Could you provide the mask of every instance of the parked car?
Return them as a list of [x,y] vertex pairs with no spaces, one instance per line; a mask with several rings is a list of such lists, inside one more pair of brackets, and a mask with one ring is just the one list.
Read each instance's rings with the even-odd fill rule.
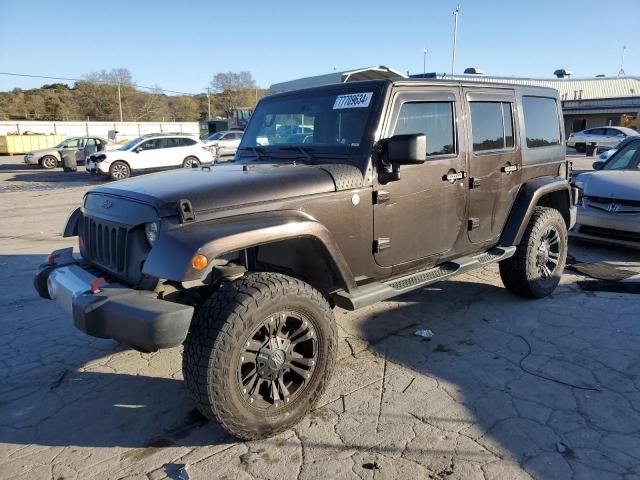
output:
[[587,144],[606,145],[612,146],[618,143],[623,139],[629,136],[639,136],[639,133],[632,129],[624,127],[607,127],[609,126],[589,129],[577,132],[571,133],[567,140],[567,146],[574,147],[578,153],[586,153]]
[[102,151],[113,148],[117,148],[117,144],[106,138],[89,136],[90,137],[72,137],[65,140],[53,147],[44,149],[35,150],[27,153],[24,157],[24,164],[36,164],[46,169],[51,169],[60,165],[63,155],[71,155],[76,159],[78,164],[84,163],[85,159],[84,150]]
[[619,149],[597,171],[582,173],[575,178],[574,184],[580,191],[576,226],[571,235],[583,239],[638,248],[640,244],[640,138],[634,138]]
[[136,138],[116,149],[91,154],[88,158],[86,164],[86,170],[93,174],[105,175],[114,180],[120,180],[129,177],[132,171],[169,169],[179,167],[189,168],[212,163],[213,157],[208,148],[198,139],[182,134],[148,134]]
[[243,131],[233,130],[226,131],[217,132],[208,137],[205,144],[212,152],[216,158],[227,155],[235,155],[243,135]]
[[598,158],[594,161],[593,166],[594,170],[599,170],[614,153],[625,145],[631,141],[635,140],[637,136],[628,136],[621,141],[617,144],[610,148],[605,148],[601,151],[597,152],[599,153]]
[[[82,262],[73,259],[71,248],[52,253],[33,279],[38,293],[70,311],[75,325],[89,335],[115,339],[144,352],[184,345],[182,365],[186,386],[201,413],[241,439],[263,438],[291,428],[323,398],[336,362],[338,332],[332,306],[355,310],[497,262],[503,284],[514,294],[533,299],[552,295],[562,277],[567,253],[567,232],[575,220],[574,193],[567,180],[569,170],[563,140],[561,103],[556,89],[474,82],[409,80],[405,79],[342,83],[271,95],[260,100],[245,132],[235,162],[208,170],[190,169],[136,178],[90,190],[63,229],[65,237],[78,236]],[[312,142],[259,145],[259,139],[280,137],[275,126],[293,118],[315,123]]]

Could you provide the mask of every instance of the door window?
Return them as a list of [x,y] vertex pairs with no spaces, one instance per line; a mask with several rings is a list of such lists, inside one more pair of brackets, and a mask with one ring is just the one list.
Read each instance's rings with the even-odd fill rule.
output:
[[[522,100],[525,124],[527,148],[536,148],[556,145],[560,145],[560,131],[556,101],[554,98],[523,96]],[[599,134],[592,130],[591,134]]]
[[510,103],[502,102],[471,102],[471,113],[473,140],[473,152],[496,150],[514,147],[513,123]]
[[595,135],[600,136],[605,135],[606,129],[602,128],[594,128],[596,129],[592,129],[590,132],[591,135]]
[[165,138],[159,139],[159,147],[157,148],[172,148],[181,146],[180,141],[181,139],[173,137],[167,137],[169,138]]
[[79,148],[81,147],[80,140],[82,139],[74,138],[76,139],[71,139],[66,141],[63,145],[63,148],[70,148],[68,149],[75,148]]
[[612,128],[607,128],[606,131],[606,135],[609,136],[626,136],[624,133],[619,130]]
[[151,150],[155,149],[160,148],[160,144],[159,143],[161,139],[152,139],[144,142],[137,148],[140,148],[145,151],[147,150]]
[[400,110],[393,134],[425,134],[427,138],[427,151],[429,156],[452,154],[456,152],[453,107],[453,102],[413,102],[403,104]]
[[194,139],[186,138],[180,138],[179,141],[180,146],[184,147],[194,145],[196,144],[196,141]]

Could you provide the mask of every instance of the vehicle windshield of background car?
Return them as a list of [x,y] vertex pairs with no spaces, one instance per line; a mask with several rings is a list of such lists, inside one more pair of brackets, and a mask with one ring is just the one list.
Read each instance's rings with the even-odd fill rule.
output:
[[603,167],[602,170],[638,170],[640,167],[640,141],[636,141],[627,145],[615,153]]
[[221,138],[224,132],[217,132],[208,137],[207,141],[217,140]]
[[376,108],[378,93],[363,87],[362,91],[318,92],[266,99],[261,102],[255,111],[240,144],[240,148],[270,147],[279,148],[288,146],[311,147],[330,147],[336,149],[354,151],[363,146],[364,137],[372,111]]
[[121,146],[118,150],[129,150],[143,140],[143,137],[138,137],[134,139]]

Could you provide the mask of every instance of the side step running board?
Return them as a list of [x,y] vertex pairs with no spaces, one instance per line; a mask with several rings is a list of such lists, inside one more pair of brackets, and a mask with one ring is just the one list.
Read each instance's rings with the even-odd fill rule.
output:
[[449,261],[436,267],[383,281],[375,282],[360,286],[352,292],[341,290],[334,293],[333,298],[335,302],[339,307],[349,310],[354,310],[446,279],[450,277],[495,263],[513,256],[516,250],[515,245],[507,247],[496,247],[484,253],[474,256],[468,256]]

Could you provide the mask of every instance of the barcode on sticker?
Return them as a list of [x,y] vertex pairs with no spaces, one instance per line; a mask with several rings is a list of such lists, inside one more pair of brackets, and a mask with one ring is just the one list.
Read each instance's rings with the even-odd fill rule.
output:
[[365,92],[363,93],[358,93],[342,95],[337,96],[333,107],[334,111],[336,109],[359,108],[368,107],[372,98],[373,92]]

